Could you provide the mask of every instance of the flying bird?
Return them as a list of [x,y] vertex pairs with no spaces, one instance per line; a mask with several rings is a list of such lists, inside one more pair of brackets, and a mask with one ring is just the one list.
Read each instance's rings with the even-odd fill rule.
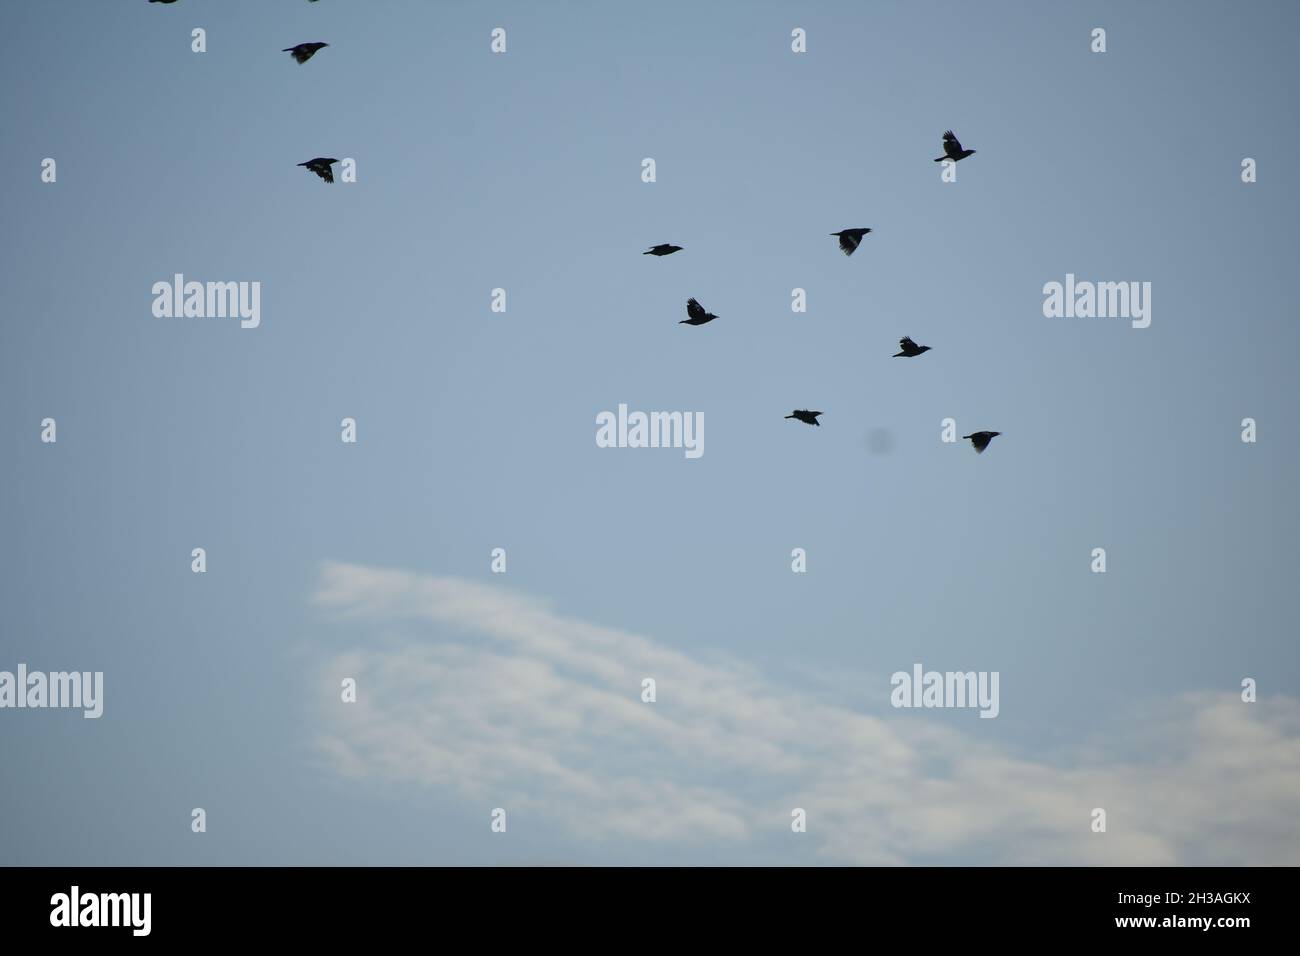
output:
[[305,167],[328,183],[333,183],[334,179],[332,169],[333,164],[340,161],[334,158],[316,158],[296,165]]
[[665,256],[681,250],[684,247],[670,244],[659,244],[654,246],[642,254],[646,255]]
[[702,325],[718,317],[717,315],[707,312],[699,303],[695,298],[690,298],[687,303],[688,320],[680,320],[679,324]]
[[955,162],[974,154],[977,150],[964,150],[952,131],[948,130],[943,135],[943,147],[946,155],[936,158],[934,162],[941,162],[947,159]]
[[176,0],[149,0],[150,3],[158,2],[170,4],[176,2]]
[[853,228],[830,234],[839,238],[839,246],[846,256],[851,255],[858,247],[864,236],[872,232],[872,228]]
[[976,452],[981,453],[987,448],[993,438],[998,436],[1002,433],[993,431],[980,431],[963,437],[965,439],[970,439]]
[[918,346],[909,336],[905,336],[899,340],[901,351],[892,357],[916,357],[932,348],[928,346]]
[[330,45],[327,43],[319,42],[297,44],[293,47],[282,50],[282,52],[290,52],[297,63],[302,64],[308,60],[319,50]]
[[794,410],[791,415],[784,416],[787,420],[793,418],[810,425],[815,425],[819,427],[819,423],[816,418],[822,414],[822,411],[798,410]]

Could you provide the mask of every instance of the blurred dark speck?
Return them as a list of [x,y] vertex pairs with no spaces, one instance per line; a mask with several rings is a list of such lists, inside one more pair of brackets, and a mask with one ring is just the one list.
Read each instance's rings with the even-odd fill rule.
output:
[[889,428],[878,427],[870,430],[866,437],[866,448],[870,454],[883,456],[891,454],[895,446],[895,438],[893,433]]

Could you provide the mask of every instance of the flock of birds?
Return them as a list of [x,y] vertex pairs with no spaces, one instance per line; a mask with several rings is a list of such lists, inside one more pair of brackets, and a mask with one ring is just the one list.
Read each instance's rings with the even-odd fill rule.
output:
[[[854,227],[829,234],[838,239],[839,247],[846,256],[852,255],[858,248],[864,237],[873,231],[868,227]],[[976,153],[974,149],[964,149],[953,132],[949,129],[942,136],[944,156],[935,158],[935,162],[951,161],[955,163]],[[694,326],[704,325],[720,317],[702,307],[696,297],[688,298],[686,308],[688,317],[678,323]],[[340,160],[329,157],[317,157],[296,165],[306,168],[327,183],[334,183],[333,167]],[[285,48],[281,52],[289,53],[298,64],[304,64],[329,43],[308,42]],[[931,346],[919,345],[909,336],[904,335],[899,341],[900,351],[892,357],[915,358],[930,350]],[[982,453],[1000,432],[992,431],[978,431],[962,437],[969,440],[977,453]],[[810,425],[819,426],[818,418],[823,412],[814,410],[796,409],[785,419],[794,419]],[[653,246],[642,254],[660,257],[670,255],[683,250],[682,246],[666,243]],[[177,0],[148,0],[152,3],[173,3]]]
[[[868,227],[854,227],[829,234],[838,239],[840,249],[848,257],[858,249],[864,237],[873,231]],[[956,162],[977,152],[963,148],[953,132],[949,130],[943,134],[944,156],[936,158],[935,163],[949,160]],[[687,318],[678,323],[697,326],[713,321],[719,317],[704,308],[694,297],[687,300]],[[917,344],[910,336],[904,336],[899,340],[900,351],[892,357],[915,358],[930,350],[930,346]],[[962,437],[971,441],[976,453],[982,453],[994,438],[1002,433],[994,431],[979,431]],[[810,425],[819,426],[818,418],[823,412],[814,410],[796,409],[785,419],[794,419]],[[684,247],[675,244],[662,243],[653,246],[642,254],[662,257],[681,251]]]

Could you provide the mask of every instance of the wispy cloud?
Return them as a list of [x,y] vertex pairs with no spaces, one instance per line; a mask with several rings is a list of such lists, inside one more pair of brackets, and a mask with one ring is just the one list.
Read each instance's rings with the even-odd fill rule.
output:
[[[878,864],[979,861],[1062,864],[1276,864],[1300,862],[1300,705],[1291,697],[1244,705],[1235,695],[1195,694],[1164,703],[1157,718],[1145,718],[1144,761],[1122,756],[1103,739],[1080,742],[1081,757],[1069,765],[1020,755],[991,740],[985,720],[972,730],[955,730],[921,713],[881,710],[870,701],[859,711],[720,655],[695,658],[640,635],[557,614],[544,603],[495,584],[332,562],[324,566],[314,603],[341,627],[349,646],[328,651],[323,670],[330,678],[357,677],[358,703],[325,705],[317,749],[334,772],[407,786],[443,789],[465,799],[524,812],[577,839],[626,840],[628,863],[647,842],[732,844],[789,837],[827,862]],[[795,838],[788,828],[792,807],[808,811],[808,834]],[[1109,832],[1098,836],[1089,829],[1091,808],[1106,808]],[[656,679],[658,702],[641,703],[641,680]]]

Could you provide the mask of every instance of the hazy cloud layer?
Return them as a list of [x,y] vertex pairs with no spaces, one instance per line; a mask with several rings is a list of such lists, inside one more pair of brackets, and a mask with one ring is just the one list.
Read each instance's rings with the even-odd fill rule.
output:
[[[923,712],[890,710],[885,686],[859,709],[827,703],[805,688],[718,655],[689,656],[643,636],[552,612],[545,603],[494,584],[333,562],[323,570],[314,602],[344,635],[346,646],[325,649],[322,687],[355,676],[360,690],[357,704],[323,703],[317,748],[330,768],[345,776],[430,788],[543,821],[568,837],[626,848],[627,863],[648,843],[729,845],[786,838],[800,842],[773,852],[772,863],[798,858],[844,863],[964,862],[1075,864],[1294,864],[1300,861],[1300,705],[1291,697],[1244,705],[1235,694],[1197,694],[1166,702],[1144,716],[1140,747],[1120,736],[1081,741],[1076,759],[1035,759],[998,744],[994,721],[974,720],[970,730],[951,728]],[[1093,807],[1106,808],[1109,832],[1097,836],[1088,827]],[[808,811],[808,834],[790,834],[790,810]],[[657,680],[658,702],[641,703],[641,680]],[[1105,730],[1124,731],[1118,716]]]

